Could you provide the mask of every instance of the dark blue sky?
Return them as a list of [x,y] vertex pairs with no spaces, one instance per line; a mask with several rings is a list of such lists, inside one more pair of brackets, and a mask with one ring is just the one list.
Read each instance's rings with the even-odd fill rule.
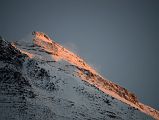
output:
[[151,106],[159,110],[159,0],[0,0],[0,35],[4,37],[10,41],[23,39],[34,30],[44,32],[56,41],[69,48],[87,60],[88,63],[96,68],[103,76],[135,93],[142,102]]

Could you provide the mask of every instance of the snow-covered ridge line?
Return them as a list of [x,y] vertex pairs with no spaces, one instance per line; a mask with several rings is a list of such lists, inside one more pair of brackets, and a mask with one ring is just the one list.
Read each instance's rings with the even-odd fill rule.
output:
[[[131,106],[136,108],[145,113],[159,120],[159,113],[158,111],[139,102],[136,96],[135,95],[124,88],[106,79],[101,76],[92,68],[81,58],[72,52],[68,50],[59,44],[52,40],[45,34],[41,32],[33,32],[34,38],[33,37],[34,46],[37,47],[37,46],[41,48],[40,52],[46,52],[52,59],[53,60],[57,61],[62,60],[66,61],[73,65],[75,65],[78,69],[76,76],[80,77],[83,81],[84,80],[93,85],[105,93],[110,95],[115,98]],[[33,56],[37,56],[41,58],[43,58],[43,54],[39,55],[34,55],[30,50],[19,48],[19,47],[15,45],[21,52],[26,54],[32,58]]]
[[84,80],[98,88],[100,90],[107,94],[108,94],[113,97],[133,107],[153,117],[158,120],[159,120],[159,111],[156,110],[150,107],[139,102],[136,96],[135,95],[124,88],[108,80],[104,79],[101,77],[100,76],[89,73],[87,73],[79,71],[77,75],[78,76],[83,80]]
[[98,74],[95,70],[90,67],[85,61],[78,56],[72,52],[68,50],[59,44],[52,40],[48,37],[45,36],[47,35],[37,32],[33,33],[35,34],[35,38],[33,40],[35,45],[37,45],[41,47],[46,51],[51,54],[53,54],[53,58],[58,61],[58,60],[62,59],[68,61],[68,62],[77,66],[81,66],[79,67],[84,68],[91,71],[92,73],[97,74]]

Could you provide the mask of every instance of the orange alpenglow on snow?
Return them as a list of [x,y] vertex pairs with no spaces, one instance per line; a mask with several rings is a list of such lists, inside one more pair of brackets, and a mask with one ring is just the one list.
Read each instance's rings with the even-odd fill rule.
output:
[[83,60],[78,56],[72,52],[68,50],[62,46],[50,39],[48,36],[41,32],[33,32],[33,35],[35,35],[35,38],[33,40],[35,44],[43,48],[44,50],[53,55],[53,59],[57,61],[61,59],[65,60],[70,63],[74,65],[79,66],[88,70],[95,74],[97,74],[97,72],[93,69]]
[[[159,120],[159,111],[156,110],[150,107],[139,102],[136,96],[135,95],[124,88],[104,78],[97,72],[91,67],[81,58],[79,56],[68,50],[51,39],[45,34],[41,32],[34,32],[32,33],[34,36],[33,41],[36,46],[40,47],[40,48],[51,56],[53,61],[54,60],[57,61],[62,60],[66,61],[75,66],[79,69],[75,75],[79,77],[83,80],[86,81],[96,87],[100,90],[107,94],[131,106],[136,108],[145,113],[153,117],[158,120]],[[28,55],[28,56],[32,58],[32,57],[37,56],[33,54],[28,52],[28,51],[21,50],[21,52],[22,52]]]

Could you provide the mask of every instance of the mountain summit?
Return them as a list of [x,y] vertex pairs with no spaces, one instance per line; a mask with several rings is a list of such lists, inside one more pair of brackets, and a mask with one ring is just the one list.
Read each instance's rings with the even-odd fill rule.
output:
[[80,120],[84,119],[91,120],[104,120],[115,119],[122,120],[133,119],[137,120],[145,119],[149,120],[154,118],[159,120],[159,112],[156,110],[139,102],[135,95],[124,88],[104,78],[91,67],[81,58],[77,55],[62,46],[50,38],[45,34],[41,32],[33,32],[33,37],[31,40],[27,40],[10,43],[0,38],[0,65],[0,109],[1,117],[0,119],[5,120],[17,119],[28,120],[41,120],[45,119],[52,120],[69,120],[73,119]]

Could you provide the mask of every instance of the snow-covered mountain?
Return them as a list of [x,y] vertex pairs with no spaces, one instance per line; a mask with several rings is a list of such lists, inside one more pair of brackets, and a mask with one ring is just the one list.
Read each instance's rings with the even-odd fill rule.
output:
[[12,43],[10,43],[1,38],[0,39],[0,120],[45,120],[43,119],[52,120],[109,120],[113,119],[120,120],[148,120],[159,119],[159,112],[156,110],[139,102],[135,95],[124,88],[104,78],[92,68],[82,59],[77,55],[68,50],[59,44],[52,40],[45,34],[41,32],[33,32],[33,37],[31,38]]

